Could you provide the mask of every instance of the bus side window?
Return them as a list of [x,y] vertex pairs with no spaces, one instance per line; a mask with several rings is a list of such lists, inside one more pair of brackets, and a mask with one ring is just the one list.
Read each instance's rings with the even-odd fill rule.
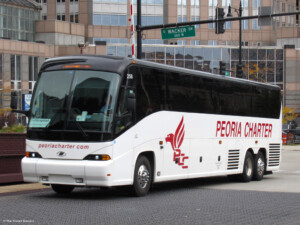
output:
[[133,121],[133,112],[131,112],[129,111],[127,106],[128,94],[129,93],[128,89],[125,88],[127,87],[121,87],[120,92],[119,101],[116,113],[116,117],[115,132],[116,134],[120,132],[131,125]]
[[138,121],[151,114],[158,111],[162,110],[164,103],[163,99],[164,91],[164,72],[155,69],[143,68],[139,70],[139,75],[137,79],[137,86],[136,84],[137,91],[136,95],[137,99],[137,107],[136,116]]

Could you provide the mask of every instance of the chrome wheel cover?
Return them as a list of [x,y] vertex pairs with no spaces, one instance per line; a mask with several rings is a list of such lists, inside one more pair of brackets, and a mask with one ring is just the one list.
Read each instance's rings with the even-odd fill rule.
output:
[[265,164],[263,160],[261,159],[263,158],[259,158],[257,161],[257,173],[260,177],[261,176],[264,174],[265,168]]
[[137,179],[138,183],[141,188],[145,188],[148,184],[150,180],[150,174],[146,166],[145,165],[141,165],[138,170],[137,175]]
[[247,158],[246,163],[246,173],[248,177],[250,177],[252,173],[253,168],[252,161],[250,158]]

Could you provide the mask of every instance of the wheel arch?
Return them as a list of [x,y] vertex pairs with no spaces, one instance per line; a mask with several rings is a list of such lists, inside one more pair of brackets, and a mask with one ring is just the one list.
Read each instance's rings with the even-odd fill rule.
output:
[[260,152],[262,153],[266,161],[267,161],[267,150],[264,148],[260,148],[257,154]]
[[146,150],[148,151],[144,151],[139,154],[136,158],[135,162],[136,164],[136,162],[140,156],[145,156],[149,161],[151,166],[152,178],[152,182],[154,181],[155,173],[154,175],[155,169],[155,155],[154,151],[150,150]]
[[248,151],[249,152],[253,155],[252,156],[256,155],[254,154],[254,150],[252,148],[248,148],[246,152],[245,153],[245,157]]

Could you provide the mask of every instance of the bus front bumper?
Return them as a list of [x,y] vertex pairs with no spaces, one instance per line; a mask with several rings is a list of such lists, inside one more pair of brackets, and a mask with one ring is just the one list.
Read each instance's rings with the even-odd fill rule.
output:
[[22,171],[25,182],[39,182],[45,184],[59,184],[79,186],[112,186],[112,180],[113,162],[112,160],[106,161],[73,160],[42,159],[38,158],[26,158],[26,157],[22,159]]

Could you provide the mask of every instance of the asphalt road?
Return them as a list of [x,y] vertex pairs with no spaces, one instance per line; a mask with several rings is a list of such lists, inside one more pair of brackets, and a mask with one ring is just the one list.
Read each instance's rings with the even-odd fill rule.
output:
[[62,197],[55,194],[50,190],[41,190],[29,193],[12,193],[0,196],[0,224],[85,224],[187,224],[260,224],[282,224],[287,225],[291,224],[300,225],[300,162],[300,151],[284,151],[281,171],[267,176],[261,182],[239,183],[231,183],[224,177],[173,182],[155,185],[152,191],[145,197],[141,198],[129,197],[126,190],[103,190],[95,188],[76,189],[71,196]]

